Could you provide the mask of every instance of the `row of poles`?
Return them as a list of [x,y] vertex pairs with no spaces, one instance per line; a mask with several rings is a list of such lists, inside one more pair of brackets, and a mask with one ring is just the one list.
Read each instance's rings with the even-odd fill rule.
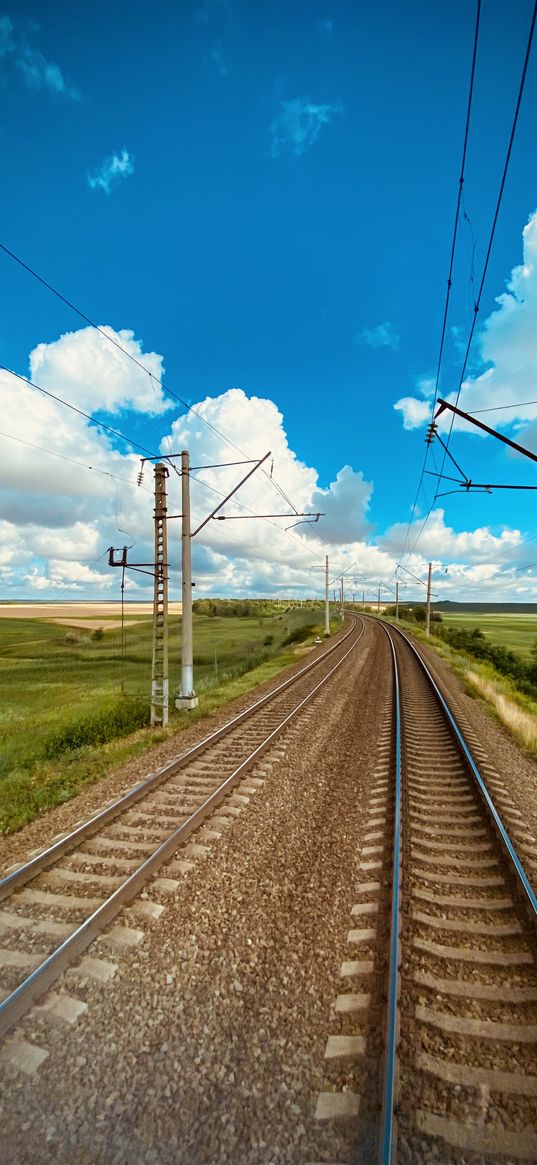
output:
[[[181,465],[181,515],[167,515],[167,480],[169,473],[168,466],[158,460],[154,466],[154,539],[155,555],[153,564],[127,562],[127,548],[124,546],[120,560],[116,560],[113,547],[109,552],[109,565],[137,570],[154,575],[151,699],[151,725],[166,727],[169,719],[168,612],[169,572],[167,526],[169,517],[182,519],[181,552],[182,593],[181,686],[175,697],[175,707],[181,710],[192,710],[199,704],[194,685],[193,651],[192,572],[192,539],[238,490],[264,463],[271,456],[270,452],[254,462],[233,463],[254,465],[192,533],[190,499],[190,460],[188,451],[184,450],[180,455]],[[328,601],[328,558],[326,558],[325,619],[325,634],[330,635]],[[271,517],[295,517],[318,521],[322,514],[294,513],[290,515],[284,514],[267,515]],[[142,470],[139,476],[139,484],[142,479]]]
[[[123,548],[121,559],[116,560],[114,548],[110,548],[109,564],[116,567],[129,568],[147,573],[144,568],[150,567],[154,579],[151,696],[151,725],[155,727],[167,727],[169,719],[168,613],[168,590],[169,584],[167,487],[168,467],[160,461],[154,465],[154,563],[128,563],[127,548]],[[192,542],[190,496],[190,462],[188,450],[181,453],[181,515],[170,515],[181,518],[182,524],[181,550],[182,584],[181,685],[175,697],[175,706],[181,710],[193,710],[198,704],[194,683],[193,657],[192,564]],[[330,637],[329,570],[329,558],[326,554],[324,569],[324,635]],[[427,587],[426,634],[430,632],[432,564],[430,562]],[[340,609],[342,618],[344,611],[344,576],[340,577]],[[395,595],[395,618],[399,618],[399,583],[397,580]],[[377,609],[380,613],[381,584],[378,585]]]

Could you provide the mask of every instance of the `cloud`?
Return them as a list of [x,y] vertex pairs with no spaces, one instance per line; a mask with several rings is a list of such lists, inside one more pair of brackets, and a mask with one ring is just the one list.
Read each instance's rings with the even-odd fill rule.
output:
[[35,92],[46,91],[54,95],[77,101],[81,100],[81,94],[79,89],[67,82],[59,66],[52,62],[48,61],[40,51],[25,45],[16,59],[16,64],[28,89]]
[[[328,550],[332,577],[350,566],[349,579],[366,576],[358,590],[376,591],[379,580],[391,586],[406,525],[397,524],[373,541],[368,519],[373,488],[360,471],[345,465],[328,485],[321,483],[316,468],[303,461],[289,445],[283,417],[274,401],[234,388],[209,396],[195,405],[196,412],[180,416],[170,413],[157,385],[93,329],[87,328],[33,348],[29,364],[36,381],[89,413],[98,410],[123,413],[115,425],[121,431],[138,433],[149,416],[162,416],[162,453],[189,448],[195,470],[191,479],[193,524],[198,526],[251,467],[238,465],[210,468],[215,463],[272,455],[224,508],[225,521],[210,520],[192,543],[196,594],[322,595],[324,557]],[[107,566],[107,547],[133,543],[132,559],[150,563],[153,555],[153,473],[147,465],[142,487],[136,487],[140,458],[83,417],[6,373],[0,373],[2,479],[0,485],[0,579],[5,597],[73,594],[78,597],[119,596],[119,573]],[[529,597],[537,591],[530,570],[514,578],[505,565],[527,556],[520,529],[457,531],[446,525],[443,509],[433,513],[408,567],[421,578],[426,577],[427,561],[450,563],[449,575],[440,575],[434,586],[445,597]],[[163,356],[146,352],[130,330],[104,329],[150,367],[155,378],[162,373]],[[180,541],[176,522],[170,524],[169,548],[172,596],[178,597]],[[132,574],[128,579],[130,593],[151,600],[151,578]],[[180,479],[170,471],[168,489],[170,514],[180,512]],[[299,511],[322,511],[327,515],[316,524],[294,525],[293,503]],[[229,435],[232,445],[225,447],[215,431]],[[253,517],[277,513],[278,518]]]
[[13,23],[8,15],[0,17],[0,60],[7,56],[15,50],[15,41],[13,35]]
[[113,188],[124,178],[134,173],[134,158],[124,147],[119,153],[115,153],[103,159],[99,165],[92,174],[87,174],[88,183],[91,189],[102,189],[106,194],[110,194]]
[[[439,507],[432,511],[419,539],[419,560],[425,562],[431,559],[441,559],[444,563],[457,561],[469,564],[502,562],[506,557],[513,559],[523,544],[523,535],[521,530],[503,527],[500,534],[496,536],[487,525],[471,531],[457,532],[445,523],[445,510]],[[378,541],[383,548],[398,557],[406,540],[407,546],[411,548],[424,523],[419,519],[411,524],[407,537],[407,523],[397,523],[390,527]]]
[[335,114],[343,112],[340,103],[319,105],[315,104],[305,97],[298,97],[289,101],[280,102],[281,110],[274,119],[271,125],[271,154],[274,159],[286,152],[298,157],[307,153],[318,140],[322,127],[329,124]]
[[0,60],[10,57],[30,92],[47,92],[54,96],[77,101],[81,100],[81,94],[78,88],[67,81],[60,67],[46,58],[42,52],[29,44],[24,35],[17,36],[12,20],[8,15],[0,16]]
[[[335,482],[331,483],[328,489],[317,488],[312,492],[311,507],[313,511],[323,512],[325,516],[321,519],[322,527],[316,531],[317,536],[321,535],[324,541],[333,544],[341,544],[362,540],[369,531],[370,527],[365,517],[373,491],[372,484],[364,480],[362,472],[354,472],[350,466],[344,466],[338,473]],[[313,532],[314,528],[305,526],[303,531],[307,533]]]
[[399,348],[400,338],[400,334],[394,324],[388,321],[373,327],[364,327],[361,332],[355,336],[353,342],[362,345],[367,345],[375,349],[384,347],[388,347],[395,350]]
[[[501,406],[514,406],[488,415],[486,421],[494,427],[503,427],[537,421],[537,403],[526,404],[537,399],[537,210],[531,216],[523,231],[523,263],[512,270],[506,289],[496,300],[498,306],[484,322],[477,341],[481,367],[486,366],[478,375],[471,375],[464,382],[459,403],[462,409],[469,412]],[[429,420],[430,408],[424,406],[423,399],[409,396],[396,401],[394,408],[402,413],[404,427],[410,429],[419,427]],[[450,423],[451,413],[440,418],[439,429],[445,429]],[[478,433],[475,428],[457,420],[454,427]],[[440,395],[454,404],[456,392],[447,393],[441,391]],[[537,436],[537,430],[531,430],[528,439]],[[456,344],[460,345],[460,335],[456,333]],[[425,395],[420,387],[421,397]]]
[[211,52],[211,58],[215,64],[221,76],[225,77],[229,75],[230,69],[223,46],[220,40],[215,42],[215,43]]
[[163,357],[153,352],[144,352],[141,341],[135,339],[133,331],[125,329],[117,331],[103,324],[102,331],[142,364],[148,371],[139,368],[94,328],[88,327],[63,335],[55,342],[38,344],[30,354],[30,378],[46,389],[75,402],[86,411],[93,412],[100,410],[113,413],[129,408],[155,417],[172,407],[170,400],[164,398],[159,382],[164,374]]

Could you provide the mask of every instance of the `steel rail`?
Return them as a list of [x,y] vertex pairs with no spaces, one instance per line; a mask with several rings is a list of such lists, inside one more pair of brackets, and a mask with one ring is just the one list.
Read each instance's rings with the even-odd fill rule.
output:
[[400,939],[401,859],[401,798],[402,784],[401,761],[401,716],[399,672],[394,645],[388,633],[392,657],[394,688],[395,799],[394,810],[393,880],[390,926],[390,945],[385,1049],[383,1075],[383,1092],[378,1161],[379,1165],[389,1165],[395,1159],[396,1145],[395,1096],[397,1066]]
[[[225,797],[245,773],[274,742],[290,723],[337,671],[357,645],[366,629],[362,619],[362,628],[354,641],[332,668],[265,739],[234,771],[126,880],[54,951],[0,1004],[0,1038],[5,1036],[33,1004],[87,947],[132,899],[147,880],[177,849]],[[356,628],[356,624],[334,647],[340,646]],[[310,669],[306,667],[299,675]]]
[[482,776],[460,729],[448,705],[421,654],[404,632],[398,628],[394,628],[411,649],[435,692],[443,711],[454,734],[460,749],[477,783],[480,792],[500,839],[504,853],[519,885],[522,890],[526,903],[529,907],[533,920],[537,923],[537,897],[525,871],[523,864],[498,812]]
[[314,668],[323,663],[325,659],[340,647],[355,630],[356,622],[344,635],[293,676],[284,681],[277,687],[208,735],[195,745],[147,777],[142,782],[90,817],[80,825],[12,872],[0,880],[0,902],[7,898],[14,889],[27,883],[73,849],[83,840],[93,835],[136,802],[183,768],[280,695]]
[[476,782],[484,803],[499,837],[501,849],[530,908],[533,921],[537,921],[537,898],[526,874],[521,860],[496,808],[469,747],[445,699],[421,654],[404,632],[373,617],[374,621],[381,624],[388,638],[392,653],[395,705],[394,728],[395,758],[395,795],[392,898],[390,917],[390,945],[385,1049],[384,1054],[378,1165],[396,1165],[396,1097],[397,1052],[399,1039],[398,1020],[398,975],[400,955],[401,841],[402,752],[401,747],[401,691],[395,646],[392,632],[396,632],[410,649],[434,693],[451,730],[456,744]]

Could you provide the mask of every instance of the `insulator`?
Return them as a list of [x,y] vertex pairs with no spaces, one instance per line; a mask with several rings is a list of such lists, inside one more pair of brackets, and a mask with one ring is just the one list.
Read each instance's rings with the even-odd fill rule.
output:
[[140,470],[137,479],[137,483],[140,487],[143,481],[143,470]]
[[437,426],[434,421],[429,424],[425,439],[425,443],[429,445],[432,444],[437,432]]

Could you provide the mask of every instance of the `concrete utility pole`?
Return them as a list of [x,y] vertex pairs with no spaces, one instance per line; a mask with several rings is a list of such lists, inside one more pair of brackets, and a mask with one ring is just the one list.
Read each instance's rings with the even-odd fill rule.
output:
[[154,467],[155,508],[154,513],[155,562],[154,581],[152,667],[151,700],[151,726],[167,726],[169,706],[168,649],[168,571],[167,548],[167,505],[166,482],[168,471],[165,465],[158,463]]
[[190,511],[190,472],[188,451],[181,452],[182,515],[182,646],[181,659],[182,663],[181,690],[175,701],[176,707],[185,710],[191,710],[199,704],[194,690],[193,679],[193,640],[192,607],[191,534]]
[[380,583],[378,587],[377,606],[377,614],[380,614],[380,602],[381,588]]
[[365,591],[363,591],[362,594],[362,609],[364,612],[365,608]]
[[426,617],[425,633],[428,638],[430,632],[431,610],[431,587],[432,565],[430,561],[428,568],[427,596],[426,603]]
[[343,576],[340,583],[340,612],[342,621],[344,617],[344,587]]
[[396,580],[396,595],[395,616],[397,622],[399,618],[399,582],[400,581]]
[[325,637],[330,637],[329,598],[329,559],[327,554],[325,557],[325,626],[324,631]]

